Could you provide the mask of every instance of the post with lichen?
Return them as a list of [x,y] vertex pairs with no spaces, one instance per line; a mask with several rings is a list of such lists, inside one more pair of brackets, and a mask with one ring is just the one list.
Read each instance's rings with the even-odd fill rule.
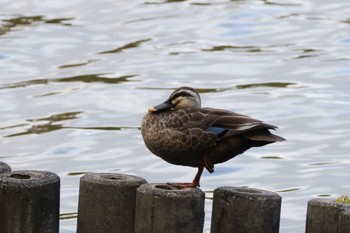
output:
[[273,192],[258,189],[230,187],[220,187],[214,190],[213,206],[211,226],[211,233],[225,233],[229,232],[240,233],[278,233],[279,229],[281,204],[281,197],[277,194]]
[[345,233],[350,232],[350,205],[348,201],[342,202],[339,199],[338,201],[318,198],[314,199],[311,199],[308,203],[306,225],[306,233]]
[[29,233],[59,233],[59,203],[60,181],[59,177],[55,174],[50,172],[26,170],[27,171],[21,171],[7,172],[0,174],[0,233],[20,233],[24,232]]
[[144,184],[137,189],[136,204],[135,227],[135,233],[197,233],[203,233],[204,217],[204,199],[205,195],[203,191],[197,188],[192,188],[178,189],[166,184]]

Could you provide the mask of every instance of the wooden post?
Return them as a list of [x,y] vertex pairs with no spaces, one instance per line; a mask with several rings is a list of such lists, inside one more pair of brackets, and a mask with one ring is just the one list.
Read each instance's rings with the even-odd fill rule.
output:
[[178,189],[174,189],[170,186],[165,184],[144,184],[137,189],[136,206],[135,233],[203,233],[204,215],[204,192],[197,188]]
[[59,203],[60,181],[59,177],[57,175],[50,172],[42,171],[14,171],[0,174],[0,233],[20,233],[24,232],[29,233],[58,233],[59,229]]
[[279,232],[281,201],[281,197],[277,194],[273,192],[258,189],[231,187],[220,187],[214,190],[213,208],[211,226],[211,233],[277,233]]
[[134,233],[135,202],[136,196],[136,189],[142,184],[146,183],[145,179],[135,176],[122,174],[108,173],[91,173],[83,176],[80,181],[80,185],[78,209],[78,217],[77,232],[80,233]]
[[350,204],[340,203],[333,200],[321,199],[322,198],[317,198],[309,201],[308,203],[306,225],[306,233],[344,233],[350,232]]
[[0,162],[0,173],[9,172],[11,171],[11,169],[9,165],[3,162]]

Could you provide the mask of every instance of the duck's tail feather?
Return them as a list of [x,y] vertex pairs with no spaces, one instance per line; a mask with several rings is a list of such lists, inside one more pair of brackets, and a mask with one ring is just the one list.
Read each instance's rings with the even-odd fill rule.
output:
[[249,136],[248,138],[251,140],[256,141],[260,141],[273,142],[279,141],[283,141],[287,140],[277,135],[271,134],[271,133],[268,135],[260,135],[258,134]]
[[249,140],[249,144],[255,147],[258,147],[263,146],[267,144],[273,143],[279,141],[283,141],[287,140],[277,135],[272,134],[269,130],[265,129],[261,130],[257,130],[249,133],[245,135],[245,138]]

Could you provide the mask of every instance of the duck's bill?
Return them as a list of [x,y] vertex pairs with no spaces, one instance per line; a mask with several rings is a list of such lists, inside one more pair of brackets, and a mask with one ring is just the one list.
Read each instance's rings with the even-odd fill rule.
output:
[[163,103],[153,107],[149,108],[149,112],[159,112],[168,110],[174,107],[174,106],[171,102],[167,100],[168,101],[166,101]]

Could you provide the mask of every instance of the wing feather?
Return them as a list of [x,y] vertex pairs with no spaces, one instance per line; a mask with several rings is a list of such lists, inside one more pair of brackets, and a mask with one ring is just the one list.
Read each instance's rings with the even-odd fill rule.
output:
[[232,112],[225,110],[210,108],[203,108],[199,110],[203,116],[202,122],[205,129],[211,127],[220,128],[224,130],[229,130],[224,136],[235,135],[250,132],[254,130],[263,129],[276,129],[277,127],[273,125],[265,123],[259,120],[252,118],[248,116]]

